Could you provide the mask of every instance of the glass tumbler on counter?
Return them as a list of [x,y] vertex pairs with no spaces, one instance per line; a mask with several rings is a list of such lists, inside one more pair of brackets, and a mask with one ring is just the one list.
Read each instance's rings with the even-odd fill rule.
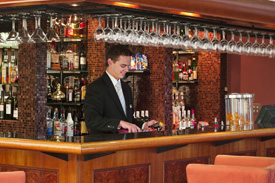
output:
[[225,96],[226,114],[226,118],[227,124],[229,123],[231,131],[242,130],[246,130],[253,129],[254,124],[253,113],[253,94],[245,93],[233,93]]

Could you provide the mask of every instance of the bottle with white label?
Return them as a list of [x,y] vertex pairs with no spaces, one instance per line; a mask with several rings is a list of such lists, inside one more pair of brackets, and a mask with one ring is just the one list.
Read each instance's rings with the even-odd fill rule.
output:
[[60,120],[58,116],[58,108],[55,108],[53,120],[54,128],[54,135],[57,136],[61,136],[62,130],[61,132],[61,127]]
[[74,134],[74,122],[72,118],[71,112],[68,112],[67,118],[66,122],[67,120],[67,131],[66,135],[69,136],[73,136]]
[[49,108],[47,112],[47,118],[46,116],[47,124],[47,132],[46,132],[48,136],[54,135],[53,134],[53,122],[51,116],[51,109]]
[[4,119],[5,117],[5,107],[4,96],[4,92],[5,91],[1,90],[1,95],[0,110],[0,119]]

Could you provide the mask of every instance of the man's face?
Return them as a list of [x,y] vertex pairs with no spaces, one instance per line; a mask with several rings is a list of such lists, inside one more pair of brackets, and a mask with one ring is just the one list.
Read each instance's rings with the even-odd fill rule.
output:
[[122,79],[128,71],[128,69],[130,65],[131,61],[131,57],[129,56],[119,56],[116,62],[110,59],[108,59],[108,62],[109,66],[107,68],[107,72],[112,75],[115,79]]

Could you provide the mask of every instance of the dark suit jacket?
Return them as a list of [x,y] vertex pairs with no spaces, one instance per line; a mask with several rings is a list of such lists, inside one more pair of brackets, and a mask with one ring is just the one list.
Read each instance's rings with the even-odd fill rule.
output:
[[109,133],[116,133],[120,120],[123,120],[132,123],[134,123],[141,128],[143,123],[139,122],[133,121],[133,111],[134,113],[132,94],[130,86],[126,82],[121,81],[122,88],[125,100],[127,117],[124,112],[118,96],[113,84],[106,72],[104,74],[88,86],[87,89],[84,106],[85,120],[87,126],[90,130],[90,134]]

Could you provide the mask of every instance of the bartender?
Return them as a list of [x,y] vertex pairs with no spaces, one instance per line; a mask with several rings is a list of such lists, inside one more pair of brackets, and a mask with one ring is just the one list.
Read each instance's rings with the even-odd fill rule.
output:
[[114,45],[108,50],[106,57],[106,70],[103,75],[90,84],[87,88],[85,99],[84,108],[86,125],[90,130],[90,134],[117,133],[119,129],[123,129],[130,133],[140,132],[143,130],[149,130],[150,126],[157,122],[153,120],[146,122],[137,121],[133,119],[134,108],[131,88],[128,84],[122,81],[122,79],[128,71],[131,61],[131,57],[132,53],[126,46],[120,45]]

